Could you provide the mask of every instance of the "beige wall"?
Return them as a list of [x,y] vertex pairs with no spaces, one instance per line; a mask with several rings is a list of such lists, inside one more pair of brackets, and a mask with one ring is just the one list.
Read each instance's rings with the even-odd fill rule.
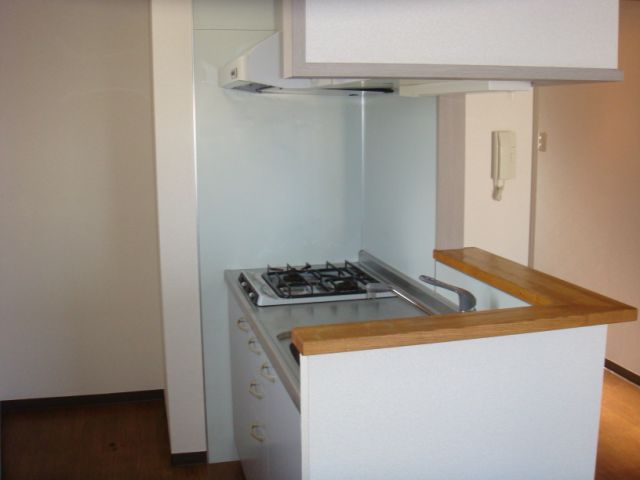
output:
[[[640,57],[637,52],[640,41],[640,1],[621,1],[620,65],[626,75],[623,83],[538,88],[539,130],[548,132],[548,150],[538,154],[534,255],[534,267],[636,306],[640,306],[640,138]],[[640,373],[640,322],[609,326],[607,358],[636,373]]]
[[0,399],[103,393],[163,388],[164,382],[153,154],[149,14],[148,0],[131,0],[1,0],[0,13]]
[[[479,247],[523,264],[528,262],[529,248],[531,183],[532,91],[523,91],[441,96],[439,100],[438,149],[438,195],[437,248]],[[516,134],[516,178],[507,180],[501,202],[492,199],[491,161],[492,151],[491,133],[496,130],[513,130]]]
[[[466,148],[464,242],[466,246],[476,246],[526,265],[528,261],[529,243],[531,184],[532,91],[523,92],[476,94],[467,95],[466,110],[465,144]],[[501,201],[497,201],[492,198],[493,182],[491,178],[492,132],[499,130],[510,130],[516,133],[516,178],[506,181]]]

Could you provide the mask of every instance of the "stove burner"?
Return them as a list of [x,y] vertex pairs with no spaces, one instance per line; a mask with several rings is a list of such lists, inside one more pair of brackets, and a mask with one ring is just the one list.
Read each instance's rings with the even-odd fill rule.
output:
[[328,290],[340,293],[344,292],[351,293],[357,293],[362,290],[356,279],[352,278],[346,278],[344,279],[323,279],[322,284]]
[[262,277],[280,298],[295,298],[361,294],[366,293],[366,285],[377,281],[351,263],[346,260],[342,266],[336,266],[327,261],[324,267],[314,268],[307,263],[302,267],[293,267],[287,264],[285,268],[276,268],[268,266]]
[[295,272],[290,272],[292,273],[285,273],[281,278],[280,276],[280,281],[283,285],[284,283],[289,284],[304,283],[304,279],[299,273]]
[[306,264],[302,267],[297,268],[291,267],[288,263],[285,268],[273,267],[272,268],[269,264],[267,267],[267,271],[270,272],[291,272],[304,271],[312,269],[312,266],[308,263],[304,263]]

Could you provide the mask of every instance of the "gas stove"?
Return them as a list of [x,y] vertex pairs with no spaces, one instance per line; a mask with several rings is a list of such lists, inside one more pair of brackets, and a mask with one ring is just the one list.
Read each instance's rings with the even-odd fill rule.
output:
[[[299,266],[272,267],[243,270],[238,274],[237,282],[249,300],[257,307],[351,300],[361,300],[396,296],[410,303],[429,315],[449,313],[453,311],[469,311],[475,309],[475,297],[470,292],[425,275],[420,275],[421,284],[362,249],[358,255],[358,261],[347,261],[336,263],[326,262],[321,265],[306,264]],[[443,288],[456,293],[460,299],[457,307],[445,298],[427,287],[427,285]]]
[[360,300],[375,297],[391,297],[396,295],[392,292],[379,287],[382,283],[371,274],[366,272],[358,262],[345,261],[338,263],[325,262],[321,265],[312,265],[308,263],[301,266],[292,266],[288,264],[283,267],[273,267],[269,266],[265,269],[244,270],[238,277],[239,283],[251,302],[258,306],[266,306],[305,303],[326,302],[344,300]]

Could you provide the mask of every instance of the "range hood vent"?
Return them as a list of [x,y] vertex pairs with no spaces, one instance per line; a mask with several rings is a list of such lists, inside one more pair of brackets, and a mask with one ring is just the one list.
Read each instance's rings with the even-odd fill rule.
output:
[[419,97],[455,93],[464,93],[494,91],[508,91],[531,90],[531,82],[515,81],[460,80],[442,80],[414,79],[410,80],[394,79],[282,79],[281,74],[281,33],[275,33],[220,69],[218,74],[220,87],[255,93],[306,94],[359,96],[365,94],[383,94],[396,93],[401,96]]
[[254,93],[273,93],[304,94],[342,95],[358,95],[364,93],[371,93],[375,94],[380,93],[387,94],[396,91],[390,86],[386,87],[382,86],[378,87],[368,86],[342,87],[333,85],[324,87],[296,88],[282,88],[258,83],[251,82],[226,88]]
[[224,66],[219,72],[219,85],[225,88],[257,93],[319,94],[328,95],[359,95],[363,93],[382,94],[392,93],[396,90],[394,80],[327,79],[282,79],[281,74],[281,42],[280,33],[275,33],[250,49],[236,59]]

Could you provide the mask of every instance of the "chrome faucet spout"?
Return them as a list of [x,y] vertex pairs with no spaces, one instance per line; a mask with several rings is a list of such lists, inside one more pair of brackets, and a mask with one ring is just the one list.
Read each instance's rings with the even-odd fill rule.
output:
[[457,294],[458,296],[458,310],[461,312],[475,311],[476,303],[476,298],[472,293],[460,287],[454,286],[436,279],[436,278],[425,275],[420,275],[419,279],[424,282],[431,285],[449,290]]

